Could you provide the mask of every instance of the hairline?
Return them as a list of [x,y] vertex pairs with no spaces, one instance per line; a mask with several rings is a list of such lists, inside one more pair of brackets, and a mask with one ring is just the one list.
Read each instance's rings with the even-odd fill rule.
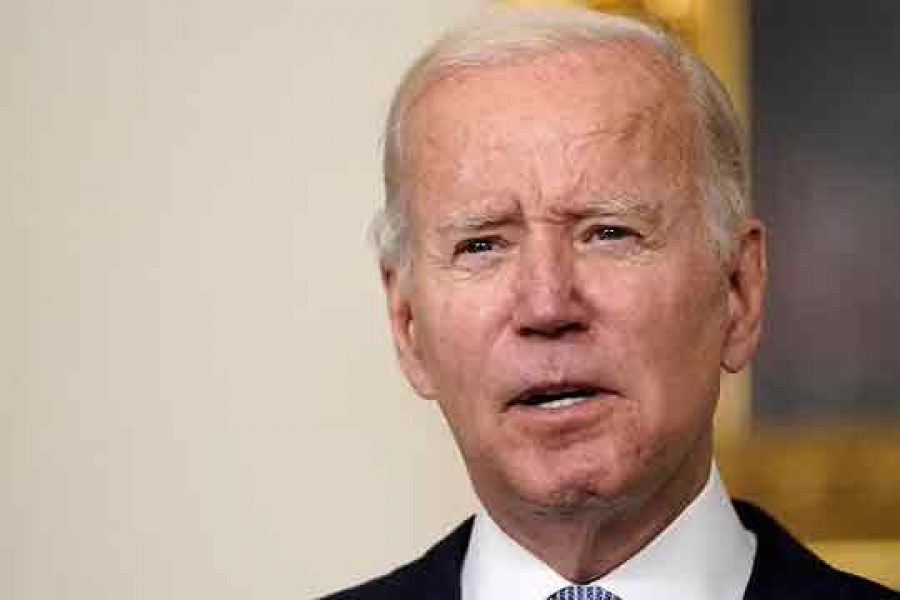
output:
[[[486,26],[479,21],[464,25],[441,38],[412,65],[397,90],[389,112],[384,135],[384,174],[385,204],[372,223],[372,232],[382,266],[406,272],[411,262],[411,240],[407,198],[403,191],[404,173],[410,159],[404,155],[408,118],[427,91],[439,82],[458,73],[525,63],[556,54],[608,48],[618,42],[634,42],[663,57],[685,87],[687,107],[692,116],[693,144],[692,177],[711,246],[724,265],[733,253],[733,237],[739,225],[747,216],[747,168],[742,131],[727,94],[719,81],[704,63],[668,34],[633,19],[580,10],[501,9],[488,14]],[[512,35],[493,44],[477,37],[483,29],[499,28],[506,35],[505,24],[512,30]],[[514,16],[508,23],[502,20],[508,13]]]

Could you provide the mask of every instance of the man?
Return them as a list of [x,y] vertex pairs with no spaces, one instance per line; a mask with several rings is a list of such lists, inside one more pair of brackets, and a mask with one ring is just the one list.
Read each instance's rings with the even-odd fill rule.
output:
[[747,207],[747,169],[739,127],[724,91],[706,68],[663,34],[628,19],[574,11],[499,11],[444,37],[414,66],[399,89],[389,117],[385,157],[386,205],[380,233],[382,273],[400,365],[417,393],[438,402],[454,434],[484,510],[417,561],[382,578],[331,597],[337,599],[423,598],[464,600],[601,598],[717,600],[747,598],[897,598],[891,591],[825,567],[757,509],[729,502],[712,462],[712,425],[721,369],[734,373],[745,367],[758,345],[766,272],[764,230]]

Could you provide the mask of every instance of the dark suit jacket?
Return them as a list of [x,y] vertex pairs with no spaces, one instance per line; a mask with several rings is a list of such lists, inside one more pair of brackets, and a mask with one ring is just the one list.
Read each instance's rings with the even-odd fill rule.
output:
[[[855,576],[833,569],[803,547],[771,518],[756,507],[737,501],[735,506],[745,527],[757,535],[757,551],[744,600],[900,600],[900,594]],[[460,600],[460,572],[471,532],[472,522],[471,517],[419,559],[377,579],[327,597],[322,600]]]

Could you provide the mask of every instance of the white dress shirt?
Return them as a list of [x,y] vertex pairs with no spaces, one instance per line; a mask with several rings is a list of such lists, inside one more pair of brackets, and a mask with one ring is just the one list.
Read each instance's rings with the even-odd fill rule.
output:
[[[756,537],[742,526],[726,493],[714,464],[706,485],[688,507],[654,539],[628,560],[604,576],[592,582],[627,600],[741,600],[748,583],[756,550]],[[482,508],[476,516],[461,575],[462,600],[544,600],[560,589],[572,584],[508,536]]]

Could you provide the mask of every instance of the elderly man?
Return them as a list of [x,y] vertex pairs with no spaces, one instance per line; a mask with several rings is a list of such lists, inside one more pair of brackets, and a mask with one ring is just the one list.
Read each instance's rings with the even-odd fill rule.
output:
[[332,599],[624,599],[898,598],[895,593],[823,565],[757,509],[729,501],[712,460],[713,419],[721,371],[738,372],[750,361],[759,340],[766,267],[763,225],[747,212],[747,165],[740,130],[729,101],[713,74],[669,37],[635,21],[590,12],[509,10],[493,13],[442,38],[408,73],[395,98],[387,128],[385,158],[387,201],[380,231],[382,273],[400,366],[418,394],[438,402],[455,436],[483,510],[418,560],[384,577],[336,595]]

